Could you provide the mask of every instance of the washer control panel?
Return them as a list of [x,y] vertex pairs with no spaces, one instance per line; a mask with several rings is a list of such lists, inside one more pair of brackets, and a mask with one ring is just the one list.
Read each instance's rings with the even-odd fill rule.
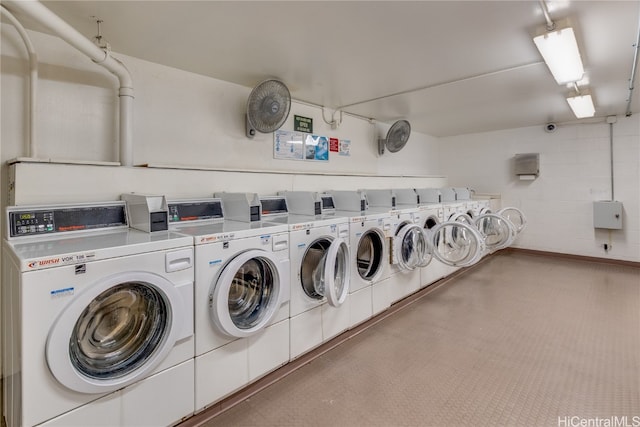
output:
[[128,227],[124,203],[82,206],[36,207],[31,208],[13,207],[8,209],[9,238],[88,230],[105,229]]
[[169,223],[174,223],[209,220],[219,219],[223,219],[223,209],[221,199],[210,199],[206,200],[194,200],[168,201]]

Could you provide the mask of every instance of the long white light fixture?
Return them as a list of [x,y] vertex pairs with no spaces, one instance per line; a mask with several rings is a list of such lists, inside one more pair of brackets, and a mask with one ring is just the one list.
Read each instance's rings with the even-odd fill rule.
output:
[[585,94],[567,98],[567,102],[568,102],[576,117],[579,118],[593,117],[595,113],[595,110],[591,95],[589,94]]
[[580,54],[574,32],[571,27],[561,29],[548,32],[533,39],[544,60],[558,84],[565,84],[580,81],[584,75],[584,70]]

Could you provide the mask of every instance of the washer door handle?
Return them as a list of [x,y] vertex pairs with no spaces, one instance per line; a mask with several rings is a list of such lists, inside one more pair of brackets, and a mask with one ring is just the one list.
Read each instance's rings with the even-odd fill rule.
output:
[[168,273],[183,270],[189,268],[193,266],[193,247],[183,249],[167,253],[166,252],[165,259],[165,271]]

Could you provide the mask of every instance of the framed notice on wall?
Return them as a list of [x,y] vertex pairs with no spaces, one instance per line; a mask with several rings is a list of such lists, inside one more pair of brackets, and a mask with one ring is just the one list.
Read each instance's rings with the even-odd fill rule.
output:
[[308,160],[324,161],[328,161],[329,157],[329,142],[327,138],[323,136],[313,135],[307,135],[305,139],[305,159]]
[[305,137],[306,135],[300,132],[294,132],[281,130],[277,130],[274,134],[274,158],[277,159],[300,160],[304,160],[304,149]]
[[293,131],[277,130],[274,134],[274,159],[293,160],[324,161],[329,161],[329,153],[330,145],[329,138],[322,136]]

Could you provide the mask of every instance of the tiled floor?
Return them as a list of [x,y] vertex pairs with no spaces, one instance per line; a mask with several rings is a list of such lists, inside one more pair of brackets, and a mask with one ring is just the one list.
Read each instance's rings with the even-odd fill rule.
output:
[[640,426],[640,269],[518,253],[505,252],[497,255],[342,344],[245,401],[205,423],[205,427],[230,426],[571,426],[597,418]]

